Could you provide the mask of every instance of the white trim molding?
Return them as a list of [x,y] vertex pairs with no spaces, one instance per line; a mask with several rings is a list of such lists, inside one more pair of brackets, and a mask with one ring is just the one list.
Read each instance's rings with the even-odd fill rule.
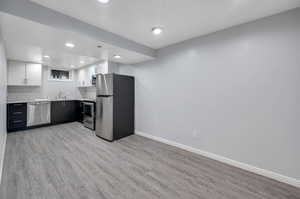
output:
[[300,188],[300,180],[299,180],[286,176],[264,169],[260,168],[247,164],[234,160],[215,154],[195,148],[182,144],[159,137],[147,134],[147,133],[136,131],[135,134],[163,143],[169,145],[197,154],[201,155],[206,157],[232,166],[237,167],[250,172],[269,178],[270,178],[277,181],[291,185],[295,187]]
[[3,142],[1,147],[0,145],[1,148],[0,161],[0,186],[2,181],[2,176],[3,170],[4,160],[6,145],[7,134],[5,131],[4,136]]

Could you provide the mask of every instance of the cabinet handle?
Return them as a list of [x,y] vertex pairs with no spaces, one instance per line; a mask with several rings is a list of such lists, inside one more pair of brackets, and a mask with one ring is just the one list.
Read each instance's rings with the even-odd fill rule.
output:
[[24,113],[22,112],[14,112],[11,114],[16,115],[18,115]]
[[25,62],[25,74],[24,83],[27,83],[27,64]]
[[22,106],[24,104],[13,104],[13,106]]
[[24,121],[22,120],[14,120],[13,123],[22,123]]

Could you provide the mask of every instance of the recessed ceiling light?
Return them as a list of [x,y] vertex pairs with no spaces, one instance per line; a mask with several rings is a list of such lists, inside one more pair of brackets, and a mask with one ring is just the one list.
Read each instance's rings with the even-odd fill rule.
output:
[[70,48],[74,48],[75,46],[75,44],[68,42],[64,44],[66,45],[65,46]]
[[43,57],[48,59],[49,58],[51,57],[48,55],[44,55]]
[[121,57],[120,55],[114,55],[113,58],[118,59],[122,58]]
[[103,4],[105,4],[109,3],[110,0],[99,0],[97,1]]
[[159,35],[163,32],[163,28],[161,27],[153,27],[152,30],[151,30],[154,35]]
[[72,68],[76,67],[74,65],[70,65],[71,69]]
[[84,64],[85,62],[84,61],[80,61],[80,64]]

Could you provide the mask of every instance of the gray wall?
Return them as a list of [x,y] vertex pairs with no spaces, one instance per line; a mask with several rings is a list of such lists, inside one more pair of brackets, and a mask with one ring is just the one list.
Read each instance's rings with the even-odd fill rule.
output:
[[300,9],[292,11],[201,37],[181,43],[159,50],[157,60],[130,66],[120,66],[120,73],[131,74],[136,77],[136,130],[193,147],[288,176],[300,179],[300,105]]
[[6,108],[7,86],[7,82],[6,73],[7,67],[5,53],[4,48],[4,44],[2,39],[1,30],[0,31],[0,185],[1,183],[1,179],[2,169],[4,154],[5,149],[4,148],[6,140]]

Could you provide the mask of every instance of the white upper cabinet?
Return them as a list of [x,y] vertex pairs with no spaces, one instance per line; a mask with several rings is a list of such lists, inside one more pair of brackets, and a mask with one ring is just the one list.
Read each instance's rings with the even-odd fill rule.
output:
[[107,74],[108,72],[108,61],[104,61],[96,65],[95,66],[95,73],[98,74]]
[[8,64],[8,86],[41,86],[42,82],[42,66],[41,64],[37,64],[27,63],[15,61],[9,61]]
[[8,72],[8,77],[7,82],[8,80],[8,85],[24,85],[26,82],[25,76],[26,78],[25,65],[23,63],[19,62],[9,61],[8,63],[7,74]]
[[118,66],[116,63],[105,61],[104,61],[97,64],[90,66],[78,69],[77,72],[77,86],[80,87],[92,87],[92,77],[98,74],[117,73],[118,71]]
[[42,68],[41,64],[26,64],[27,80],[27,85],[34,86],[40,86],[42,83]]
[[78,69],[77,74],[78,87],[89,87],[93,86],[92,83],[92,76],[95,75],[95,67],[91,66],[93,67],[89,67]]
[[89,87],[93,86],[92,83],[92,76],[99,74],[115,73],[118,72],[118,67],[116,63],[105,61],[104,61],[97,64],[90,66],[78,69],[77,72],[77,82],[78,87]]

